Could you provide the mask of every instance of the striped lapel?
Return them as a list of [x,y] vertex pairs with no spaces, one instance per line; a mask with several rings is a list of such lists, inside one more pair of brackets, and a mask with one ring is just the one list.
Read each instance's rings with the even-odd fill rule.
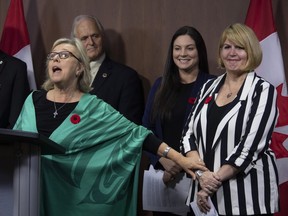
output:
[[[201,126],[201,131],[202,135],[197,138],[201,139],[200,143],[202,143],[202,147],[199,149],[203,148],[204,152],[205,150],[204,143],[206,143],[206,138],[207,118],[207,114],[211,103],[205,103],[206,98],[215,96],[214,95],[214,93],[224,77],[225,77],[225,74],[224,74],[215,79],[214,81],[202,95],[200,100],[195,109],[196,114],[195,112],[192,117],[194,119],[190,122],[199,122],[200,120]],[[197,131],[195,127],[194,130],[196,130]],[[198,125],[198,124],[199,123],[195,124]]]

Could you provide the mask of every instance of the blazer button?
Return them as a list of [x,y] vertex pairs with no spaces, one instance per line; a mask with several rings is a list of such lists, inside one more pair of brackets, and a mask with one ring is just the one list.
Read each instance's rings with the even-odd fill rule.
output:
[[104,78],[106,78],[107,77],[107,73],[103,73],[102,76]]

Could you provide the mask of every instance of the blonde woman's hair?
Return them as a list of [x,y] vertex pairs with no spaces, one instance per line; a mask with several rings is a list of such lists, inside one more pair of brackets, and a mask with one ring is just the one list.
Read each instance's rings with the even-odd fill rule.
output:
[[[53,45],[51,49],[52,50],[57,46],[61,44],[69,44],[75,47],[76,52],[75,54],[80,61],[79,62],[83,67],[83,71],[78,77],[77,87],[81,92],[85,92],[86,93],[90,91],[91,91],[90,83],[91,81],[90,66],[88,57],[80,40],[76,38],[71,39],[67,38],[61,38],[57,40],[56,40]],[[50,80],[48,72],[48,65],[49,59],[47,59],[46,62],[46,74],[47,78],[45,82],[43,83],[42,88],[46,90],[46,91],[50,90],[54,88],[54,83]]]
[[243,70],[246,71],[251,71],[257,68],[260,64],[262,60],[262,52],[260,44],[253,30],[247,26],[238,22],[227,27],[223,32],[221,36],[219,41],[218,52],[218,64],[221,68],[225,68],[225,67],[220,54],[224,44],[226,40],[228,40],[236,45],[244,48],[244,49],[247,53],[247,62]]

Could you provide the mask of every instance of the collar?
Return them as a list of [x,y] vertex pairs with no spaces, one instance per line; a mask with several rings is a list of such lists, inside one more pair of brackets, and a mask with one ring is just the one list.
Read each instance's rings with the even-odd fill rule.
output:
[[106,55],[104,52],[100,57],[100,58],[94,61],[92,61],[90,62],[91,76],[91,86],[98,72],[100,67],[106,56]]
[[106,56],[106,55],[104,52],[97,60],[93,61],[90,62],[90,66],[91,68],[98,67],[101,65],[104,60]]

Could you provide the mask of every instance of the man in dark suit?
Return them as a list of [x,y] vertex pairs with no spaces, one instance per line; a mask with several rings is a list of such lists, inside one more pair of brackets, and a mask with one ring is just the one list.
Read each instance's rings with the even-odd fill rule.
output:
[[27,68],[26,63],[12,56],[7,55],[7,54],[0,50],[0,128],[12,128],[16,122],[21,110],[23,104],[30,91],[29,86],[27,75]]
[[80,15],[75,18],[73,24],[71,36],[81,40],[85,48],[90,61],[92,80],[91,86],[94,88],[91,92],[111,105],[128,119],[138,124],[143,123],[141,121],[144,109],[144,97],[142,83],[136,71],[129,67],[122,64],[117,63],[109,58],[105,52],[104,45],[105,38],[103,27],[97,18],[87,15]]

